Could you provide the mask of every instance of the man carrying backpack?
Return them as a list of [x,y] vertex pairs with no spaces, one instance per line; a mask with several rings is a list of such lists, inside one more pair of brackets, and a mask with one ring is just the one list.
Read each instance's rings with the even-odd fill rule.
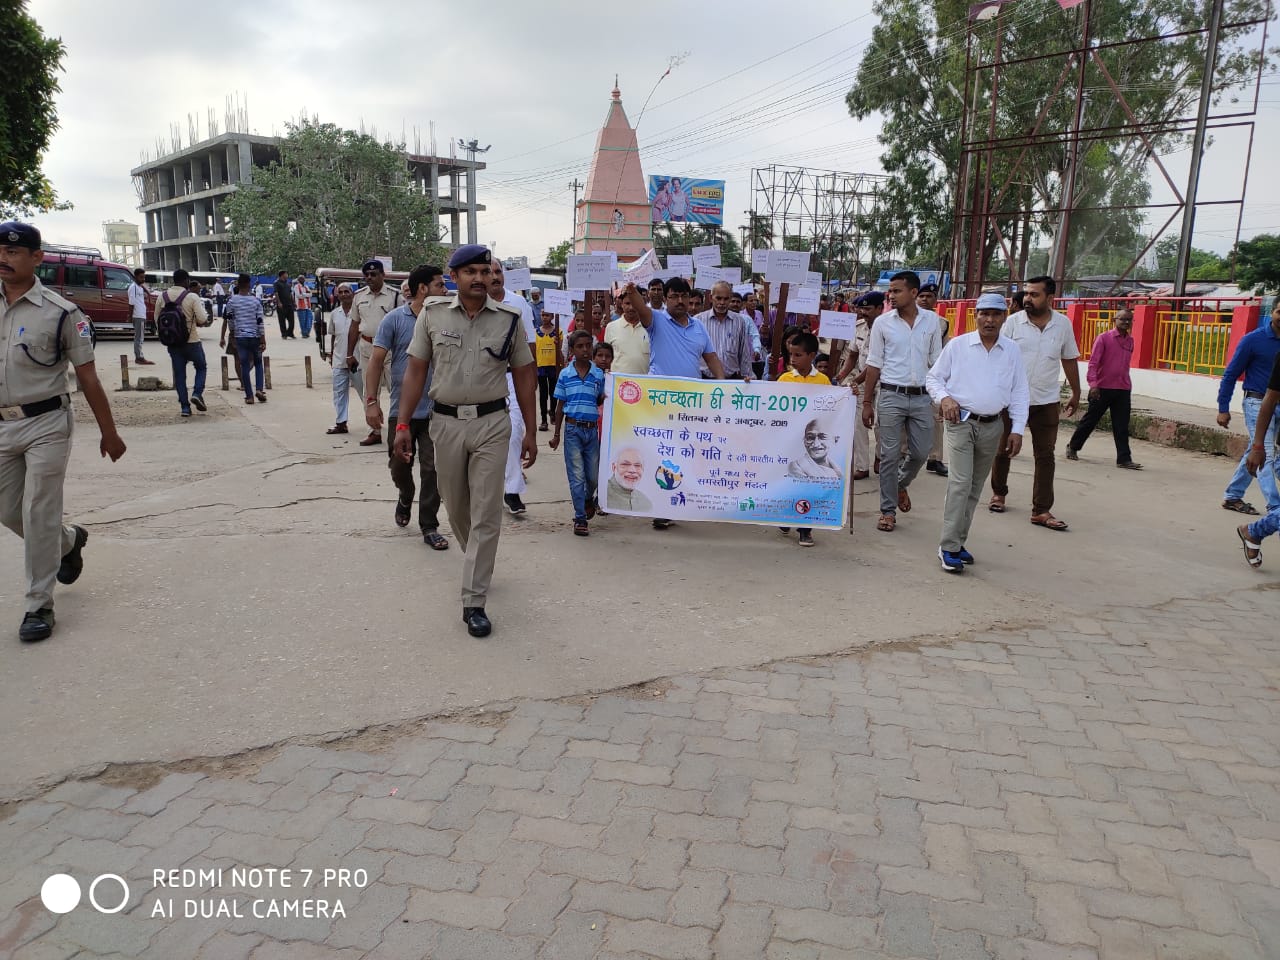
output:
[[[172,363],[174,384],[179,400],[182,417],[190,417],[192,404],[203,413],[207,410],[203,395],[207,371],[206,359],[197,328],[208,319],[202,300],[188,290],[189,275],[186,269],[174,270],[172,285],[156,302],[155,316],[158,338],[168,349]],[[188,396],[186,367],[189,362],[195,367],[195,380],[192,394]]]

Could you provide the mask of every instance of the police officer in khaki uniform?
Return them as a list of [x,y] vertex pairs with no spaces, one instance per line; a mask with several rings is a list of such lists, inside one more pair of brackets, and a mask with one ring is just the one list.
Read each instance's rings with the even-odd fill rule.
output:
[[[369,383],[368,370],[373,347],[373,337],[386,314],[400,305],[402,301],[399,291],[385,285],[383,264],[378,259],[368,259],[361,269],[367,285],[355,295],[348,313],[350,320],[346,358],[350,370],[355,371],[356,363]],[[378,404],[383,382],[389,383],[390,372],[388,363],[374,381],[377,392],[364,398],[366,408]],[[361,442],[360,446],[373,446],[382,443],[381,432],[374,430]]]
[[63,525],[63,489],[71,444],[72,418],[66,369],[68,359],[75,368],[78,383],[99,425],[101,454],[116,462],[127,450],[117,431],[107,397],[97,376],[89,322],[75,305],[45,289],[34,273],[43,256],[39,230],[25,223],[0,223],[0,522],[24,539],[27,582],[26,614],[19,631],[20,640],[30,642],[48,639],[54,626],[53,582],[74,583],[84,567],[81,552],[89,535],[83,527]]
[[[524,467],[532,466],[537,456],[535,416],[536,371],[518,308],[493,300],[488,294],[492,274],[490,250],[480,245],[463,245],[448,262],[458,289],[455,297],[428,297],[418,317],[400,396],[400,409],[415,409],[421,397],[429,366],[433,372],[429,394],[434,403],[430,436],[435,448],[439,489],[454,533],[465,552],[462,589],[463,619],[471,636],[486,637],[493,628],[484,608],[494,567],[502,519],[504,476],[511,425],[508,410],[506,371],[511,370],[526,431],[521,451]],[[412,453],[407,423],[397,424],[394,450],[407,463]]]

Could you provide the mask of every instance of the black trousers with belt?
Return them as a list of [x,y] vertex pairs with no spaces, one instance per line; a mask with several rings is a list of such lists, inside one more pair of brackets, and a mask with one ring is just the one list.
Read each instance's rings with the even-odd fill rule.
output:
[[1079,451],[1105,414],[1110,410],[1112,429],[1117,455],[1117,464],[1132,462],[1129,440],[1129,430],[1131,411],[1131,390],[1109,389],[1099,389],[1096,394],[1091,392],[1087,412],[1070,439],[1069,446],[1075,450]]

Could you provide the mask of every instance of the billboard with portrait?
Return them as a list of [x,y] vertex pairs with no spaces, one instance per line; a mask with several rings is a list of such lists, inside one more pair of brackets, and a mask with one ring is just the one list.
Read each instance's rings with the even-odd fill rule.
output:
[[723,225],[724,197],[725,181],[654,175],[649,177],[648,193],[653,223],[691,223]]

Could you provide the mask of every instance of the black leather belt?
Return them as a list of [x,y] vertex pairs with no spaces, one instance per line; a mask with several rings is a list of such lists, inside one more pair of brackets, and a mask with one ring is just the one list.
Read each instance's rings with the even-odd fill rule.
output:
[[564,421],[573,425],[585,427],[595,427],[598,421],[595,419],[587,420],[566,416],[562,417]]
[[911,396],[917,396],[924,395],[927,391],[923,386],[915,387],[904,386],[882,382],[880,386],[891,391]]
[[1002,414],[986,415],[977,415],[971,413],[969,419],[985,424],[1001,419]]
[[1264,399],[1265,394],[1261,392],[1246,390],[1243,393],[1245,398],[1252,399],[1257,399],[1259,400]]
[[503,398],[474,405],[461,405],[455,406],[436,402],[433,406],[433,412],[456,418],[460,420],[469,420],[492,413],[507,410],[507,399]]
[[0,407],[0,420],[7,421],[21,420],[62,408],[69,395],[64,394],[41,401],[4,407]]

